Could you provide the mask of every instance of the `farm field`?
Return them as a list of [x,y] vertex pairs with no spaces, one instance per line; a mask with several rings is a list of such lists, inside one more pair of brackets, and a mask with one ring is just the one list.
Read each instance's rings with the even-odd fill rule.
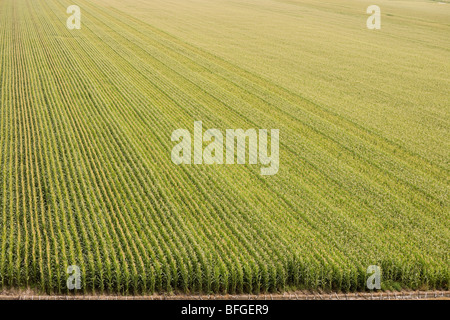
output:
[[[449,160],[450,156],[450,3],[446,1],[376,1],[381,10],[381,30],[368,30],[366,8],[375,2],[362,0],[126,0],[36,0],[0,0],[0,290],[30,289],[52,294],[81,293],[90,294],[215,293],[238,294],[311,290],[347,292],[366,291],[367,267],[380,266],[382,290],[449,290],[450,264]],[[176,165],[171,161],[172,133],[181,127],[193,132],[194,121],[202,121],[203,129],[279,129],[279,171],[273,175],[260,175],[261,165]],[[81,30],[66,28],[70,4],[81,8]],[[68,266],[79,266],[81,289],[68,290]]]

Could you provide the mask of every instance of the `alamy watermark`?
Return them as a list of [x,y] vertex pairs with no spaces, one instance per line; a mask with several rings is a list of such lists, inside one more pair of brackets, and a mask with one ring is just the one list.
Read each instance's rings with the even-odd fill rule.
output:
[[368,278],[366,283],[369,290],[377,289],[381,289],[381,269],[379,266],[375,265],[370,265],[367,269],[367,274],[371,274]]
[[[268,149],[268,140],[269,138],[267,129],[249,129],[245,131],[242,129],[225,129],[225,146],[224,143],[224,134],[218,129],[207,129],[203,135],[202,121],[195,121],[193,139],[188,129],[178,129],[174,131],[171,136],[171,141],[181,141],[172,148],[171,156],[172,162],[178,165],[183,164],[192,164],[192,148],[193,150],[193,164],[235,164],[235,147],[237,143],[237,164],[246,164],[246,151],[248,148],[248,164],[257,164],[258,160],[263,167],[260,168],[261,175],[273,175],[277,173],[279,169],[279,129],[270,129],[270,156]],[[203,142],[209,142],[209,144],[203,149]],[[224,159],[224,146],[225,148],[225,162]]]
[[66,24],[67,28],[71,30],[76,29],[81,29],[81,10],[79,6],[75,5],[72,5],[67,8],[67,14],[73,14],[67,19]]
[[367,8],[366,12],[371,15],[367,20],[366,22],[367,28],[372,30],[375,29],[381,29],[381,10],[379,6],[375,5],[371,5]]
[[69,276],[67,280],[67,288],[70,290],[77,289],[81,289],[81,273],[80,268],[76,265],[72,265],[67,267],[67,273]]

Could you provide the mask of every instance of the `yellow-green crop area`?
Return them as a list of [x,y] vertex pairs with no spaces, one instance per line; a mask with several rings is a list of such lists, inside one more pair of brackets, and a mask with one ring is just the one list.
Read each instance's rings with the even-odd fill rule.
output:
[[[155,292],[228,293],[303,290],[347,291],[366,290],[367,268],[374,264],[382,269],[382,289],[449,289],[450,215],[449,205],[450,109],[450,5],[449,1],[324,0],[125,0],[0,0],[0,290],[27,288],[48,293],[94,292],[99,293],[142,294]],[[260,165],[175,165],[171,160],[171,132],[182,127],[192,132],[194,121],[202,121],[204,129],[280,129],[280,166],[277,175],[261,176]],[[366,25],[368,5],[381,7],[381,30],[369,30]],[[74,265],[81,269],[81,289],[69,291],[67,267]],[[66,28],[70,4],[81,8],[81,30]]]

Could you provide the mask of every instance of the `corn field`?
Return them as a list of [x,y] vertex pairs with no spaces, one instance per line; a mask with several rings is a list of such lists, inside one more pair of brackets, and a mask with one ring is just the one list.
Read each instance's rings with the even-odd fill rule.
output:
[[[0,0],[0,289],[29,288],[51,294],[148,294],[161,292],[251,294],[294,290],[367,291],[367,266],[376,265],[382,270],[382,289],[449,290],[450,270],[449,158],[450,44],[450,4],[420,1],[401,2],[378,1],[382,11],[382,29],[369,31],[365,26],[367,2],[355,0],[318,2],[313,0],[274,1],[142,0]],[[178,128],[192,129],[193,122],[201,120],[204,128],[276,128],[280,130],[280,169],[275,176],[260,176],[258,165],[175,165],[170,158],[172,148],[171,133]],[[67,285],[69,265],[80,267],[81,290],[70,290]],[[81,8],[81,29],[66,28],[70,4]]]

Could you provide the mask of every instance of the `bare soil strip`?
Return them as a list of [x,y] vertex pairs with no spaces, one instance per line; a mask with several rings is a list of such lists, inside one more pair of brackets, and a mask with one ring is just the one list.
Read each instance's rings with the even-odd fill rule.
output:
[[365,292],[349,293],[315,293],[299,291],[293,292],[286,292],[282,294],[266,294],[254,295],[250,294],[230,295],[190,295],[182,294],[162,295],[158,294],[145,296],[96,295],[36,295],[31,292],[25,291],[20,293],[14,292],[0,292],[0,300],[450,300],[450,291],[412,291],[390,292],[381,292],[369,293]]

